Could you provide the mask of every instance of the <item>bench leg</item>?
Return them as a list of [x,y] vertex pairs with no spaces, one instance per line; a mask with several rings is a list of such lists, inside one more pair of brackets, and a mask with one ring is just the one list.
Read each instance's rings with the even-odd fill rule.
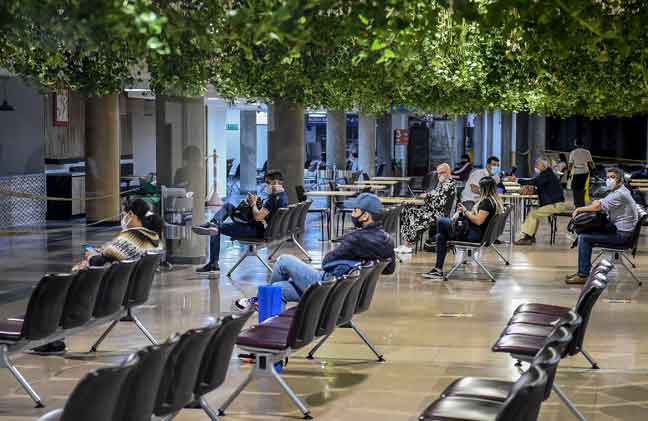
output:
[[[621,263],[622,266],[628,271],[631,276],[636,282],[638,286],[642,286],[642,282],[635,273],[628,265],[623,259],[619,258],[618,259],[614,259]],[[622,253],[621,256],[625,256]]]
[[206,414],[207,414],[211,421],[218,421],[218,414],[208,403],[204,397],[200,397],[199,402],[200,406]]
[[603,256],[604,252],[602,251],[600,251],[597,255],[592,262],[592,266],[595,266],[599,259]]
[[592,369],[598,369],[600,368],[598,364],[594,359],[585,349],[581,349],[580,351],[587,360],[591,365]]
[[491,282],[495,283],[496,281],[494,277],[486,268],[481,262],[479,259],[478,259],[473,255],[470,256],[473,260],[487,275],[490,278]]
[[625,253],[622,253],[620,257],[631,265],[633,269],[636,269],[636,264],[631,260],[630,259]]
[[101,343],[102,343],[119,321],[120,320],[114,320],[109,326],[106,330],[91,347],[89,352],[96,352]]
[[220,407],[218,411],[218,416],[224,416],[227,409],[231,404],[240,394],[247,386],[252,380],[255,374],[256,369],[254,367],[245,379],[235,390],[232,394]]
[[300,242],[298,240],[294,234],[292,234],[292,240],[295,245],[305,257],[306,258],[308,262],[312,262],[312,259]]
[[246,252],[242,255],[232,268],[228,271],[227,276],[227,277],[231,277],[232,272],[233,273],[246,257],[254,255],[256,255],[255,251],[253,251],[254,249],[251,245]]
[[0,350],[1,355],[2,353],[2,362],[6,368],[10,369],[9,370],[18,382],[28,394],[35,403],[37,408],[43,408],[44,405],[40,397],[31,386],[27,380],[23,376],[17,368],[12,363],[7,352],[7,348],[4,346]]
[[293,390],[285,381],[276,370],[273,363],[268,365],[273,377],[282,388],[288,395],[293,402],[300,410],[304,414],[303,419],[312,419],[310,412],[308,408],[297,395]]
[[[465,259],[465,253],[463,253],[461,259],[456,259],[454,265],[451,269],[444,277],[444,281],[447,281],[452,275],[461,265],[465,263],[467,259]],[[469,254],[472,255],[472,253]],[[462,250],[464,249],[459,249]]]
[[586,421],[586,419],[582,413],[578,409],[574,404],[564,393],[558,386],[555,382],[553,385],[553,389],[556,394],[559,398],[575,416],[578,419],[582,421]]
[[271,253],[268,258],[268,260],[272,260],[276,253],[283,247],[286,242],[284,241],[282,241]]
[[383,356],[369,340],[366,336],[359,328],[356,323],[352,320],[351,319],[350,324],[352,328],[371,350],[376,356],[378,362],[385,362],[384,356]]
[[306,358],[311,360],[313,359],[315,354],[318,350],[326,341],[330,336],[330,334],[325,336],[316,344],[314,348],[309,351],[307,356]]
[[257,254],[255,252],[254,256],[266,267],[268,271],[272,273],[272,267],[263,259]]
[[491,244],[490,247],[492,247],[495,251],[498,256],[504,261],[506,266],[510,265],[510,263],[504,256],[500,251],[495,245]]
[[132,319],[135,324],[138,328],[146,337],[153,345],[159,345],[158,341],[155,338],[141,322],[138,317],[133,314],[131,309],[129,309],[128,312],[129,315]]

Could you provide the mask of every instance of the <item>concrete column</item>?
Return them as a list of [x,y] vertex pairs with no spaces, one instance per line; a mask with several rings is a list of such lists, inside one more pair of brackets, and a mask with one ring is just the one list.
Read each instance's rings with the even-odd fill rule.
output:
[[365,172],[372,177],[375,175],[376,145],[376,120],[374,117],[360,114],[359,119],[359,134],[358,132],[359,142],[358,149],[359,167],[360,171]]
[[533,168],[535,160],[543,156],[546,148],[546,121],[544,116],[535,114],[530,116],[529,121],[529,169]]
[[[89,200],[86,206],[87,221],[92,222],[103,220],[119,222],[120,208],[120,143],[119,106],[118,95],[89,98],[86,107],[86,141],[85,145],[86,157],[86,196]],[[93,197],[101,197],[108,196],[97,200],[92,200]]]
[[386,114],[377,119],[376,139],[377,153],[377,160],[379,165],[384,164],[383,176],[388,176],[392,175],[391,166],[391,162],[393,158],[392,120],[391,115],[390,114]]
[[342,112],[327,111],[326,144],[327,165],[336,165],[337,169],[344,170],[346,167],[346,113]]
[[501,158],[501,166],[504,168],[510,168],[513,166],[512,145],[512,113],[508,112],[501,112]]
[[473,165],[478,166],[485,165],[485,162],[483,161],[484,139],[485,139],[484,132],[484,117],[483,113],[476,116],[475,121],[473,145]]
[[[158,179],[161,184],[171,187],[175,186],[184,188],[188,191],[193,192],[192,210],[192,224],[202,224],[205,220],[205,210],[207,170],[206,159],[207,154],[206,111],[205,97],[190,98],[157,96],[156,101],[156,129],[157,147],[156,159]],[[193,236],[188,240],[175,240],[167,242],[171,262],[193,264],[201,262],[205,256],[206,248],[205,238],[200,236]]]
[[240,189],[241,193],[252,192],[256,192],[256,172],[257,138],[256,115],[256,110],[240,110],[240,117]]
[[525,177],[529,175],[529,137],[529,114],[526,112],[516,112],[515,130],[516,134],[515,138],[516,146],[516,162],[518,170],[516,174],[520,177]]
[[305,128],[304,115],[304,106],[297,104],[280,101],[276,101],[269,108],[268,141],[268,169],[280,170],[284,176],[286,189],[288,193],[290,202],[297,202],[295,187],[299,185],[304,186],[304,170],[305,148],[304,132]]

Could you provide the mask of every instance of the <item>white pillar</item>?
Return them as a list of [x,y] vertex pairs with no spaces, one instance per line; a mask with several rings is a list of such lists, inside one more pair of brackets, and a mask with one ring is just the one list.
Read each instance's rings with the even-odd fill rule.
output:
[[[226,194],[227,180],[226,168],[227,164],[227,146],[225,130],[226,126],[227,104],[222,100],[208,100],[208,126],[207,145],[208,155],[212,155],[215,148],[218,157],[217,168],[217,188],[220,196],[224,198]],[[207,161],[207,166],[208,170],[207,175],[209,189],[211,192],[214,181],[213,166],[213,161],[214,157],[210,157]]]
[[359,131],[358,135],[359,139],[358,149],[359,155],[359,170],[366,173],[371,177],[375,175],[376,138],[376,120],[373,116],[361,115],[359,117]]

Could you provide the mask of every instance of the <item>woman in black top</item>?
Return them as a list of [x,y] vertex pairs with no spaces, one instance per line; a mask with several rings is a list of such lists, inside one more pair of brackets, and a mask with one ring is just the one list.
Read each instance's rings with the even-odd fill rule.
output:
[[443,267],[447,251],[447,241],[454,240],[473,242],[480,242],[482,238],[486,228],[494,216],[503,212],[503,204],[497,193],[495,180],[491,177],[485,177],[479,182],[480,192],[480,199],[475,205],[472,211],[467,211],[461,203],[457,205],[459,213],[463,214],[468,223],[468,231],[459,238],[453,236],[451,231],[455,218],[438,218],[437,223],[436,249],[437,257],[435,267],[430,271],[422,275],[430,279],[434,279],[443,278]]

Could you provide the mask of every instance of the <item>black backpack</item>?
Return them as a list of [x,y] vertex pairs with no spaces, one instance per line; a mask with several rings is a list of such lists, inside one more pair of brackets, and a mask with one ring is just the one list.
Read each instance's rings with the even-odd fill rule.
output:
[[579,234],[597,232],[612,232],[616,231],[616,227],[609,221],[607,215],[601,212],[588,212],[584,213],[580,213],[570,220],[567,229],[570,233]]

